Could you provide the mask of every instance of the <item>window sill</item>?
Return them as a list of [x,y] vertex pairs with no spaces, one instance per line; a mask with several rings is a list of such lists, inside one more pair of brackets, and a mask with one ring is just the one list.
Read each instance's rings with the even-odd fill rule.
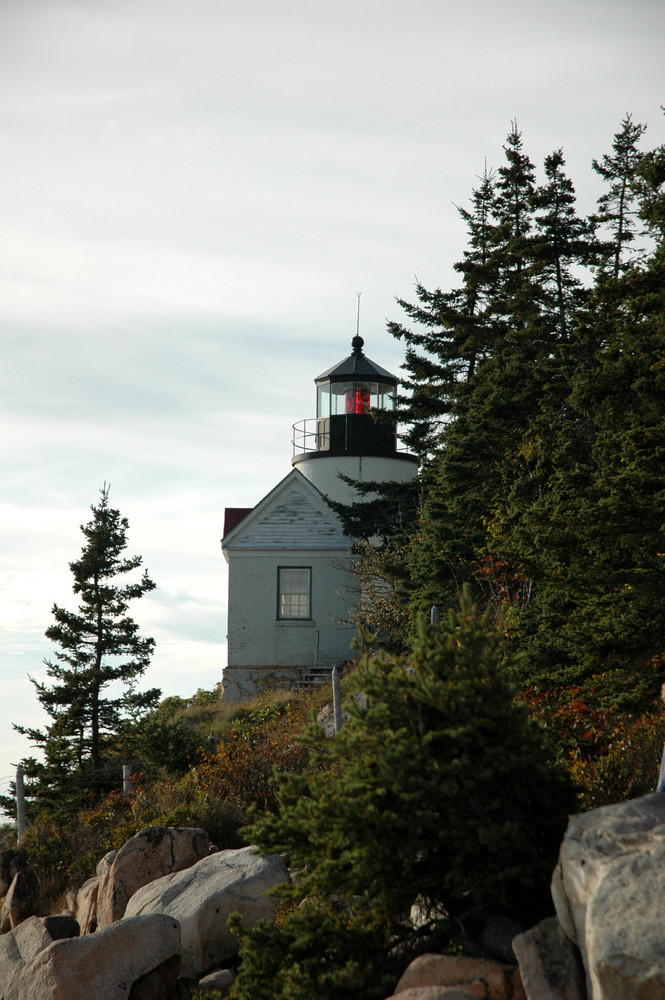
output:
[[313,627],[315,624],[314,619],[284,618],[275,620],[276,627]]

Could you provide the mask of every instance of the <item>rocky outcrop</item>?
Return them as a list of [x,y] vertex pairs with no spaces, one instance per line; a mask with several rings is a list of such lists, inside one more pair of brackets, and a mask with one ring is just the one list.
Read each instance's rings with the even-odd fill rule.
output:
[[228,969],[223,969],[210,974],[199,980],[196,989],[198,993],[210,993],[221,994],[222,997],[227,996],[236,977],[235,971]]
[[633,1000],[637,997],[665,997],[665,953],[661,942],[665,913],[665,794],[654,794],[627,802],[599,808],[572,818],[562,844],[552,883],[552,893],[559,922],[570,939],[579,949],[585,972],[589,1000]]
[[[177,828],[158,826],[148,828],[135,835],[114,855],[109,865],[100,873],[96,898],[96,927],[103,928],[123,917],[128,903],[138,889],[168,874],[183,871],[209,855],[212,846],[206,830],[198,828]],[[89,921],[82,925],[88,930]]]
[[[183,1000],[190,988],[227,994],[235,974],[232,968],[239,944],[226,926],[230,913],[239,912],[246,926],[275,916],[277,905],[263,893],[290,877],[284,863],[277,857],[259,855],[253,847],[207,854],[196,862],[137,887],[138,882],[171,865],[178,867],[210,848],[202,830],[185,832],[159,828],[136,835],[122,850],[101,860],[96,877],[79,892],[77,910],[94,929],[103,884],[105,905],[123,917],[77,938],[78,926],[71,915],[23,919],[12,927],[10,915],[18,913],[12,894],[4,902],[8,932],[0,936],[0,1000],[111,1000]],[[510,927],[505,921],[492,924],[482,946],[501,961],[431,954],[418,957],[404,972],[389,1000],[661,1000],[665,997],[665,953],[662,942],[665,919],[665,795],[654,794],[571,818],[551,884],[557,915],[510,939]],[[514,953],[520,970],[509,962]]]
[[93,933],[97,927],[97,903],[100,883],[107,874],[118,851],[110,851],[97,864],[95,876],[85,882],[76,895],[74,910],[75,916],[83,934]]
[[[88,921],[88,933],[78,937],[79,927],[71,915],[26,919],[0,938],[0,1000],[107,1000],[177,1000],[188,995],[191,986],[206,991],[228,992],[236,973],[218,966],[237,953],[238,943],[226,926],[231,912],[240,912],[246,925],[275,914],[276,904],[262,895],[265,890],[290,877],[280,858],[259,856],[253,848],[209,854],[210,844],[205,831],[156,828],[131,839],[117,854],[109,854],[99,863],[96,878],[89,880],[78,895],[77,910]],[[125,915],[94,932],[99,903]],[[191,866],[154,878],[164,867]],[[154,879],[149,884],[135,885],[147,874]],[[125,907],[123,897],[128,894],[131,906]]]
[[245,926],[251,926],[261,919],[273,919],[277,909],[276,901],[263,896],[267,890],[289,879],[289,873],[277,856],[262,856],[256,853],[256,848],[248,847],[238,850],[222,851],[205,858],[189,869],[163,877],[138,890],[131,899],[126,910],[126,917],[155,913],[167,914],[177,920],[181,928],[181,951],[184,972],[202,974],[216,968],[238,952],[238,942],[227,926],[228,917],[235,912],[241,913]]
[[407,989],[387,999],[390,1000],[478,1000],[477,994],[474,994],[465,989],[456,987],[442,986],[421,986]]
[[665,998],[665,951],[663,942],[665,923],[665,843],[652,844],[643,850],[616,859],[603,869],[588,903],[586,921],[586,954],[593,1000],[634,1000],[638,998]]
[[41,919],[33,916],[24,921],[12,931],[0,936],[0,1000],[16,1000],[18,993],[18,978],[24,967],[42,950],[52,943],[52,939]]

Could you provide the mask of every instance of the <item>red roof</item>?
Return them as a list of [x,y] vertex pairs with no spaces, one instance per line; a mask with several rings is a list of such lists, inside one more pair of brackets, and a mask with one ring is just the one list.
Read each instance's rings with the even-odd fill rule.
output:
[[253,508],[234,508],[225,508],[224,524],[223,535],[225,536],[251,512]]

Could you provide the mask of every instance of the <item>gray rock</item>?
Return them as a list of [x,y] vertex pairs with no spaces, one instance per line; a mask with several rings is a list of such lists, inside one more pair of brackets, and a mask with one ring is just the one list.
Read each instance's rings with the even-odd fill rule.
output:
[[17,982],[18,976],[25,964],[17,945],[13,932],[0,935],[0,1000],[16,1000],[17,992]]
[[236,977],[236,973],[230,969],[220,969],[206,976],[200,980],[196,988],[197,991],[202,993],[217,992],[224,996],[228,994]]
[[210,839],[204,829],[196,828],[179,828],[156,826],[147,828],[134,836],[111,858],[107,857],[104,861],[110,861],[101,872],[96,903],[96,927],[105,927],[124,916],[128,901],[139,888],[167,874],[184,870],[210,854]]
[[601,807],[573,817],[570,822],[560,849],[559,859],[552,878],[552,896],[558,918],[564,931],[579,948],[587,977],[587,989],[590,995],[590,976],[586,941],[588,904],[607,866],[623,856],[638,853],[651,845],[665,842],[665,795],[656,793],[619,804]]
[[120,921],[94,934],[52,942],[22,968],[17,978],[16,1000],[82,1000],[87,997],[96,1000],[122,1000],[129,997],[134,982],[155,969],[168,959],[179,954],[180,932],[177,922],[165,915],[154,914],[149,916]]
[[112,850],[101,858],[96,867],[96,873],[99,877],[105,875],[109,870],[118,852],[117,850]]
[[[429,998],[430,994],[416,992],[420,990],[447,989],[489,1000],[526,1000],[519,972],[517,968],[489,960],[436,954],[424,954],[412,961],[401,977],[394,991],[394,996],[406,1000],[412,997]],[[443,993],[431,993],[432,1000],[451,995]]]
[[221,965],[238,952],[238,942],[227,926],[229,916],[235,912],[240,913],[246,925],[251,926],[261,918],[272,919],[277,911],[277,902],[264,896],[266,890],[289,879],[288,871],[278,857],[257,855],[255,848],[249,847],[239,850],[227,850],[211,855],[185,871],[168,875],[139,889],[130,900],[126,912],[126,917],[148,914],[161,913],[171,916],[180,924],[182,937],[181,952],[183,960],[183,973],[200,976]]
[[27,963],[31,962],[36,956],[50,945],[62,924],[58,926],[58,918],[40,918],[33,916],[23,921],[12,931],[0,936],[0,1000],[16,1000],[18,993],[18,985],[19,975]]
[[557,917],[551,917],[513,939],[513,949],[518,960],[522,981],[528,1000],[585,1000],[586,995],[584,971],[579,951],[563,931]]
[[94,932],[97,927],[97,902],[100,882],[101,878],[99,874],[87,880],[79,890],[76,897],[75,917],[82,934],[86,935]]
[[418,987],[408,988],[386,999],[389,1000],[478,1000],[478,993],[468,991],[464,989],[456,987],[436,986],[424,986]]
[[0,1000],[16,1000],[18,988],[18,977],[27,962],[31,961],[37,954],[51,943],[51,939],[42,922],[39,918],[35,916],[28,918],[11,931],[0,936]]
[[665,995],[665,949],[663,943],[663,930],[665,926],[665,843],[650,842],[641,850],[617,859],[605,867],[589,901],[586,926],[586,946],[593,1000],[661,1000]]

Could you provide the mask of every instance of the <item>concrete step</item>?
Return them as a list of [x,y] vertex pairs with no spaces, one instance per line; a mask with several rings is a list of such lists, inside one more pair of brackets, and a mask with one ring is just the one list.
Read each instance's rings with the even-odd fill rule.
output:
[[301,688],[324,685],[331,682],[332,676],[332,667],[315,667],[311,668],[306,668],[301,672],[297,687]]

